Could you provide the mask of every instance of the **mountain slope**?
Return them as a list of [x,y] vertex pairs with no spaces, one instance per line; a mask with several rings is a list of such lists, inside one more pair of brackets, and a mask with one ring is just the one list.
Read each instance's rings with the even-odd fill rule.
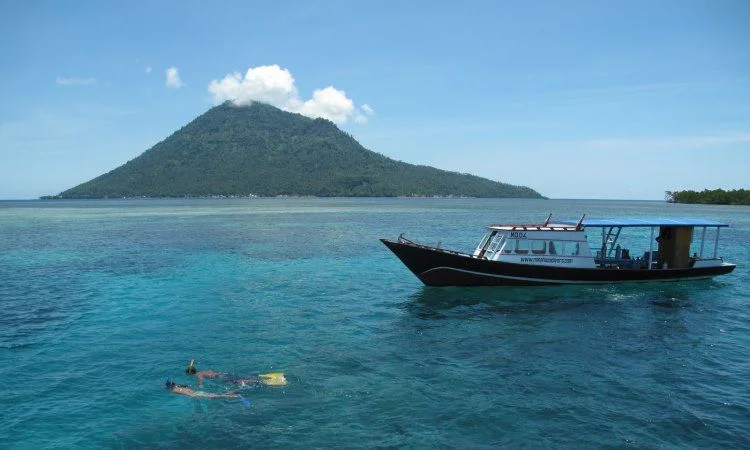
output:
[[259,196],[294,195],[337,196],[421,196],[522,197],[541,198],[539,194],[530,188],[505,184],[466,174],[461,174],[396,161],[364,148],[353,138],[325,119],[312,119],[260,103],[240,108],[227,103],[211,109],[136,158],[105,174],[59,194],[58,198],[155,197],[210,196],[216,195]]

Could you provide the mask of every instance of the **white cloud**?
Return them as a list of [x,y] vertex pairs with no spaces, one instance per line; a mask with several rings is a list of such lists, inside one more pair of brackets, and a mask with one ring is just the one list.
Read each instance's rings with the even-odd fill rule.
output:
[[56,79],[56,84],[64,86],[89,86],[98,84],[96,78],[66,77],[58,76]]
[[316,89],[311,99],[306,101],[300,106],[296,112],[309,117],[321,117],[332,121],[335,123],[342,123],[346,122],[347,118],[353,114],[354,110],[354,104],[352,100],[347,97],[344,91],[338,90],[330,86],[323,89]]
[[[344,123],[351,118],[357,123],[366,123],[367,119],[355,106],[353,101],[347,97],[346,93],[331,86],[315,90],[311,98],[304,101],[300,96],[296,86],[295,81],[288,69],[283,69],[277,65],[250,67],[244,75],[237,72],[226,75],[222,80],[214,80],[209,84],[208,89],[217,104],[228,100],[237,105],[248,105],[255,101],[267,103],[286,111],[295,112],[313,118],[322,117],[338,124]],[[373,110],[368,105],[368,110]]]
[[168,87],[178,89],[186,85],[180,80],[178,68],[172,66],[165,70],[166,75],[166,79],[165,84]]
[[361,107],[362,110],[366,115],[371,116],[375,115],[375,112],[373,108],[368,104],[363,104]]
[[283,108],[290,107],[295,109],[299,107],[301,103],[292,77],[289,71],[281,68],[277,65],[263,66],[248,69],[244,76],[237,72],[226,75],[221,81],[213,80],[209,85],[208,89],[217,104],[229,100],[238,105],[247,105],[255,101],[265,102]]
[[145,68],[145,72],[146,74],[150,74],[152,71],[152,67],[150,66],[146,66]]

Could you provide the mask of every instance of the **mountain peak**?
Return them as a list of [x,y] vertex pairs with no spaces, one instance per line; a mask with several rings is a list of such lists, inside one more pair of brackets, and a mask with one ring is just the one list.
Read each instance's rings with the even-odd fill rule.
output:
[[481,197],[541,197],[538,193],[527,187],[509,185],[474,176],[398,162],[362,147],[353,137],[342,131],[331,121],[322,118],[312,119],[298,114],[283,111],[271,105],[259,102],[240,106],[225,102],[212,108],[133,160],[101,176],[59,194],[59,198],[248,196],[306,195],[321,196],[458,196]]

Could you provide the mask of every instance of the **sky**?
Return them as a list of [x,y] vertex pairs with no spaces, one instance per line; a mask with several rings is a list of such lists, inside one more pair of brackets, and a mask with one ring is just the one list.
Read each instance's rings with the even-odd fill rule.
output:
[[750,4],[745,0],[447,1],[200,1],[69,2],[0,0],[0,199],[31,199],[64,191],[130,161],[218,103],[229,100],[241,105],[259,100],[312,117],[327,117],[367,148],[394,159],[531,187],[550,198],[663,199],[665,190],[750,188]]

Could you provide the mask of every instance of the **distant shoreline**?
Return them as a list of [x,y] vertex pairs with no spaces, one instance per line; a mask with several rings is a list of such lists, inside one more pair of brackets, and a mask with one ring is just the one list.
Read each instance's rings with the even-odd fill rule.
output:
[[206,196],[156,197],[120,197],[98,198],[72,198],[52,196],[47,196],[24,198],[14,198],[0,199],[0,202],[30,202],[37,201],[41,202],[68,201],[96,201],[100,200],[111,201],[164,200],[198,200],[202,199],[229,200],[252,199],[433,199],[469,199],[492,200],[504,199],[513,200],[537,200],[570,201],[584,202],[589,201],[634,202],[651,202],[664,203],[663,199],[639,199],[595,198],[570,198],[566,197],[554,198],[544,197],[540,198],[520,197],[491,197],[447,196],[436,197],[430,196],[391,196],[387,197],[365,196],[319,196],[303,195],[293,196],[218,196],[210,197]]
[[425,199],[429,198],[442,199],[476,199],[480,198],[495,199],[531,199],[548,200],[549,198],[543,196],[539,197],[480,197],[448,194],[450,195],[410,195],[388,196],[327,196],[305,195],[281,195],[271,196],[249,195],[222,195],[200,196],[156,196],[152,197],[148,196],[100,197],[73,197],[51,196],[43,196],[36,199],[26,199],[29,200],[145,200],[168,199],[264,199],[287,198],[359,198],[363,199],[372,198],[408,198]]
[[700,192],[691,190],[677,191],[665,191],[665,200],[669,203],[696,204],[719,205],[750,205],[750,190],[738,189],[726,191],[722,189],[717,189],[711,190],[705,189]]

